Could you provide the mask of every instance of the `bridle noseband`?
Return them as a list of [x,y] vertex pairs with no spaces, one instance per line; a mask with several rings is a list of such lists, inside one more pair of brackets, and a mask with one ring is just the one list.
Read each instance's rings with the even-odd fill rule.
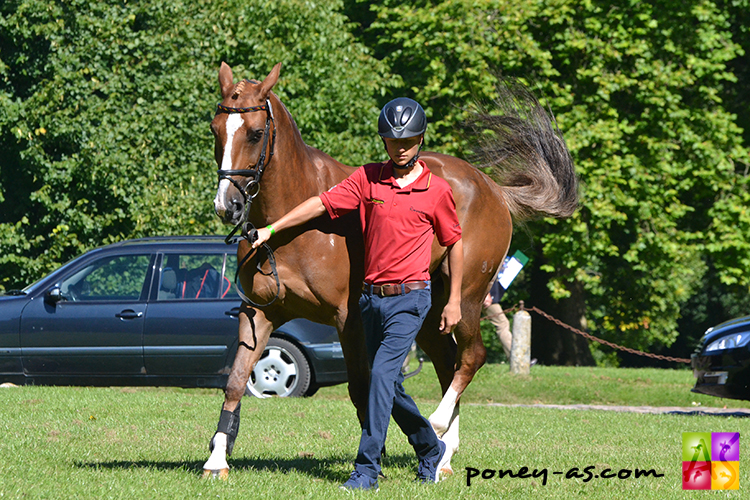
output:
[[[231,114],[266,111],[266,120],[261,151],[256,165],[252,168],[233,170],[224,170],[220,168],[217,171],[219,183],[225,179],[232,183],[245,197],[245,208],[243,216],[240,221],[225,239],[225,243],[233,244],[246,239],[251,245],[257,238],[257,230],[248,219],[251,203],[260,192],[260,181],[267,165],[271,162],[275,151],[276,129],[272,106],[268,98],[264,105],[245,107],[231,107],[217,104],[216,116],[221,113]],[[237,292],[241,299],[255,307],[266,307],[272,303],[278,298],[280,291],[280,282],[272,249],[268,244],[264,242],[263,246],[267,253],[268,259],[277,287],[276,296],[266,304],[257,304],[243,294],[237,285]],[[235,284],[237,284],[240,269],[256,252],[252,251],[247,253],[237,267],[235,275]],[[248,181],[244,188],[232,176],[249,177]],[[270,151],[266,162],[266,153],[268,149],[269,135],[271,136]],[[257,266],[258,271],[262,274],[269,275],[261,271],[261,263],[259,259]],[[244,80],[250,83],[259,83],[251,80]],[[235,237],[238,230],[242,233]],[[270,130],[273,124],[273,131]]]

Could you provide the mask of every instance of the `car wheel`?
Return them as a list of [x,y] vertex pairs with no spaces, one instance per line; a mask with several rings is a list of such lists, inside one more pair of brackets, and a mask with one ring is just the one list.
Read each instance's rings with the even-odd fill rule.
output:
[[262,398],[273,396],[290,397],[300,397],[305,395],[310,387],[311,375],[309,364],[301,350],[295,345],[287,340],[276,338],[270,338],[262,355],[251,374],[246,387],[246,394]]

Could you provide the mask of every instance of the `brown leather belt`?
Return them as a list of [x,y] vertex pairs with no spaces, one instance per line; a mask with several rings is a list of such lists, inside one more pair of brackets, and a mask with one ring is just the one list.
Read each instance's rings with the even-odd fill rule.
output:
[[413,290],[421,290],[428,287],[428,283],[424,281],[417,281],[413,282],[409,282],[401,284],[391,284],[375,285],[367,283],[363,283],[363,292],[370,293],[381,297],[403,295],[401,294],[406,294]]

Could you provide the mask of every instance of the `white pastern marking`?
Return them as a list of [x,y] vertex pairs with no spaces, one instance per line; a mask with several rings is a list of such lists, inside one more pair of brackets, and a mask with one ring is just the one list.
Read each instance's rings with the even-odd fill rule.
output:
[[[232,154],[234,135],[244,123],[242,116],[238,113],[228,114],[226,122],[226,135],[227,139],[224,148],[224,153],[222,158],[221,169],[227,171],[232,169]],[[222,214],[227,210],[226,199],[226,194],[230,184],[229,180],[223,179],[220,183],[214,203],[217,214]]]
[[429,418],[430,423],[437,434],[441,436],[448,430],[458,397],[457,391],[451,386],[446,392],[441,402],[436,410]]
[[439,466],[439,474],[443,480],[448,475],[453,475],[453,471],[450,461],[451,463],[452,456],[459,450],[459,416],[456,415],[445,434],[441,438],[446,445],[446,452]]
[[225,433],[217,432],[213,439],[214,448],[208,460],[204,465],[204,470],[217,470],[228,469],[228,464],[226,459],[227,443],[227,436]]

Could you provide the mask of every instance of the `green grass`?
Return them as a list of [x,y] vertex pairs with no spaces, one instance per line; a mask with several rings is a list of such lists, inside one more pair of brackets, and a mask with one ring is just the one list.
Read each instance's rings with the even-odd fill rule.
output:
[[[530,376],[519,376],[510,374],[508,364],[488,364],[480,370],[462,397],[462,402],[469,403],[536,404],[580,404],[646,406],[675,406],[690,407],[695,406],[741,408],[750,407],[750,402],[717,398],[690,392],[695,380],[690,370],[644,369],[581,367],[560,367],[532,366]],[[421,374],[404,382],[407,392],[418,400],[436,402],[440,401],[441,393],[433,367],[430,363],[425,363]],[[320,389],[320,396],[344,399],[349,397],[345,385]],[[416,362],[412,362],[412,368],[416,368]]]
[[[344,386],[322,389],[314,398],[303,399],[244,400],[241,426],[228,482],[200,480],[201,466],[208,457],[207,443],[215,428],[223,396],[218,390],[20,387],[0,390],[0,498],[95,498],[280,498],[350,498],[337,488],[349,475],[359,439],[359,428]],[[747,441],[750,437],[750,419],[708,416],[663,415],[487,406],[476,404],[462,407],[461,449],[452,462],[457,475],[427,489],[411,483],[417,467],[412,450],[394,423],[388,439],[384,470],[387,475],[376,498],[528,498],[534,494],[546,499],[591,498],[686,499],[716,497],[742,498],[750,487]],[[544,403],[598,403],[690,406],[693,401],[712,406],[748,404],[690,394],[690,372],[677,371],[534,367],[529,378],[509,376],[505,365],[484,367],[466,394],[463,402]],[[740,491],[719,493],[682,492],[680,479],[681,433],[696,432],[740,431],[742,448]],[[551,472],[588,467],[614,470],[655,469],[664,478],[568,480]],[[533,470],[548,469],[547,485],[539,479],[475,479],[471,487],[466,484],[466,468],[517,470],[524,465]],[[424,414],[433,412],[439,395],[430,365],[422,374],[406,382]]]

